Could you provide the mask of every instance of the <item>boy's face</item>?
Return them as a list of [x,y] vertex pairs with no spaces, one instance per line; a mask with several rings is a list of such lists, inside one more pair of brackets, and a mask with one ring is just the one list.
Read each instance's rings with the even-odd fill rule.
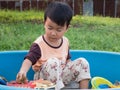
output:
[[60,26],[58,25],[49,18],[47,16],[47,18],[44,24],[45,30],[45,35],[46,39],[50,41],[51,42],[55,42],[62,38],[62,37],[67,30],[67,25],[65,24],[64,26]]

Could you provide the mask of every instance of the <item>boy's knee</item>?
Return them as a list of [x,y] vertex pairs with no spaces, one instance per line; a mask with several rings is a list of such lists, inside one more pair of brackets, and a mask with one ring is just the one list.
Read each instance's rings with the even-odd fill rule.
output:
[[85,58],[81,57],[81,58],[76,59],[82,63],[82,64],[87,65],[89,64],[87,60]]
[[49,58],[47,61],[48,66],[49,65],[53,65],[58,63],[59,61],[59,59],[55,58]]

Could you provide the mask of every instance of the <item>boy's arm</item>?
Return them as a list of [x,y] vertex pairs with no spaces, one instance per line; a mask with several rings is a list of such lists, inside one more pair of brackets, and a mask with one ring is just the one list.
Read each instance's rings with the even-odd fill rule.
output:
[[23,63],[20,70],[17,75],[16,80],[17,83],[26,83],[27,82],[27,78],[26,75],[32,64],[32,63],[29,59],[25,59],[23,62]]
[[26,72],[27,73],[30,68],[32,64],[32,63],[29,59],[25,59],[23,63],[19,72]]

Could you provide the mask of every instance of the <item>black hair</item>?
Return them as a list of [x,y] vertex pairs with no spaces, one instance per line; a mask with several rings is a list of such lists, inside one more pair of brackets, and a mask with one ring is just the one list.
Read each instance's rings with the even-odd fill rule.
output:
[[47,7],[45,11],[44,18],[44,20],[45,22],[48,16],[52,21],[61,26],[64,26],[66,23],[67,27],[69,25],[73,15],[73,11],[69,5],[67,3],[63,2],[53,1],[55,2],[51,2]]

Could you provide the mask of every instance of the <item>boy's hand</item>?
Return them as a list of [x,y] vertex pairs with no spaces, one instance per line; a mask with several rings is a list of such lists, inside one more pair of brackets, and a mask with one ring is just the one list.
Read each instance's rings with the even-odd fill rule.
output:
[[28,81],[26,77],[26,73],[24,72],[20,72],[17,74],[16,81],[16,82],[20,84],[25,83],[29,82]]

